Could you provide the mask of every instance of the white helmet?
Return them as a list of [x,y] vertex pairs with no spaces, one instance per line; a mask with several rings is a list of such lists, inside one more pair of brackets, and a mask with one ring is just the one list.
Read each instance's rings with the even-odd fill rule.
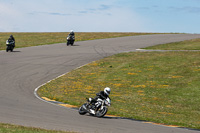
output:
[[105,92],[108,96],[110,93],[111,89],[108,87],[107,86],[104,90],[104,94]]
[[70,32],[73,32],[73,30],[70,30]]

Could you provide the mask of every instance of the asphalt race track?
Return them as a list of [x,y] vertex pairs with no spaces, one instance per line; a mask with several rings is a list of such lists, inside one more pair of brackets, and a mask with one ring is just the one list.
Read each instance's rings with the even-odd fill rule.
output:
[[83,116],[79,115],[77,111],[72,109],[53,105],[40,100],[34,96],[34,89],[46,82],[55,78],[78,67],[91,62],[117,53],[131,51],[135,51],[135,49],[141,48],[153,45],[179,41],[192,39],[195,38],[200,38],[200,34],[167,34],[165,35],[149,35],[104,39],[89,41],[75,42],[75,46],[68,46],[64,43],[51,45],[39,46],[24,48],[14,49],[14,52],[0,51],[0,122],[34,127],[38,127],[47,129],[62,130],[91,133],[158,133],[195,133],[200,131],[195,130],[157,125],[134,120],[119,118],[111,118],[107,117],[103,118],[98,118],[87,115]]

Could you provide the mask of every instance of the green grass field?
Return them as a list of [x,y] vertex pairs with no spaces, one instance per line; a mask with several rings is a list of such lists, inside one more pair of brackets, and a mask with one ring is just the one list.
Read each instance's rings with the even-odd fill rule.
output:
[[200,38],[196,39],[195,39],[183,41],[174,43],[163,44],[154,46],[152,46],[144,49],[149,49],[164,50],[181,50],[179,49],[184,50],[200,50],[200,45],[199,41],[200,43]]
[[[117,54],[89,64],[71,72],[51,82],[40,88],[38,93],[42,97],[47,97],[51,99],[79,106],[84,103],[86,97],[94,97],[97,92],[108,86],[112,89],[111,95],[112,105],[109,109],[109,114],[140,120],[143,120],[170,125],[174,125],[191,128],[200,129],[200,111],[199,107],[200,95],[200,84],[199,80],[200,74],[200,51],[192,52],[179,52],[134,52]],[[200,45],[200,42],[197,38],[194,46],[196,50],[196,44]],[[181,43],[179,45],[179,49],[183,49]],[[193,49],[191,45],[190,49]],[[188,41],[189,45],[190,41]]]
[[51,130],[47,130],[36,128],[29,127],[19,126],[15,125],[7,124],[0,123],[0,133],[74,133],[72,132],[56,131]]
[[[35,46],[42,45],[58,43],[62,43],[66,42],[66,38],[69,33],[63,32],[55,32],[51,33],[45,32],[47,33],[0,33],[0,50],[5,50],[6,48],[6,41],[9,37],[11,34],[15,37],[16,43],[16,48],[25,47]],[[102,32],[98,33],[88,32],[77,32],[79,33],[75,33],[76,41],[81,41],[98,39],[109,38],[119,37],[128,36],[142,35],[157,34],[155,33],[114,33]]]

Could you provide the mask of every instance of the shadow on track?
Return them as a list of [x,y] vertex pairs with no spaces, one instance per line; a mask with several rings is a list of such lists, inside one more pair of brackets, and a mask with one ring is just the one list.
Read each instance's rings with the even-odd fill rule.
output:
[[81,46],[79,45],[67,45],[69,46],[73,46],[71,47],[76,46]]
[[22,52],[20,51],[11,51],[15,53],[16,52]]

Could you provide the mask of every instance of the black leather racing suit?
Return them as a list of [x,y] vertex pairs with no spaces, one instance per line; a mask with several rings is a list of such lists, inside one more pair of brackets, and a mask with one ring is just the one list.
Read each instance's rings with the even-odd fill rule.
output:
[[12,36],[11,36],[8,38],[8,42],[10,42],[14,41],[13,47],[14,46],[15,48],[15,38]]
[[95,98],[91,100],[91,103],[96,105],[97,111],[101,105],[102,104],[94,104],[97,103],[97,99],[99,98],[103,100],[109,98],[107,97],[111,98],[103,91],[99,91],[101,92],[97,93]]
[[68,36],[68,37],[72,37],[74,40],[72,41],[75,41],[75,33],[74,32],[70,32]]

